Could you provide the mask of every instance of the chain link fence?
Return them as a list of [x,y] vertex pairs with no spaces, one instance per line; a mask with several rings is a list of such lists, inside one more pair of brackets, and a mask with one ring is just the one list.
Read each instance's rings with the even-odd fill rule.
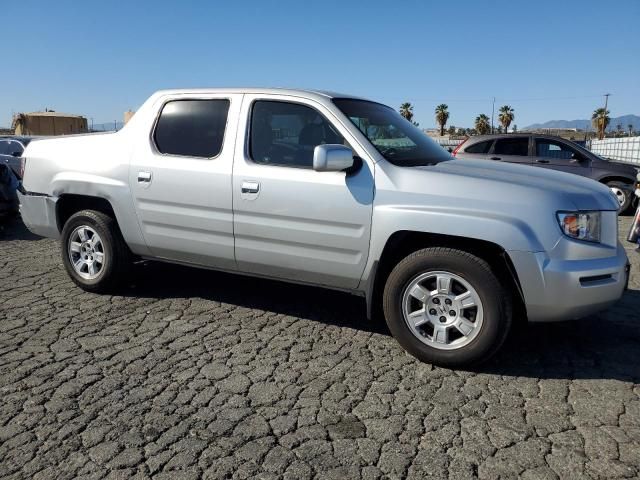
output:
[[92,132],[112,132],[120,130],[124,126],[124,122],[112,121],[114,122],[98,123],[94,123],[92,122],[89,126],[89,130]]

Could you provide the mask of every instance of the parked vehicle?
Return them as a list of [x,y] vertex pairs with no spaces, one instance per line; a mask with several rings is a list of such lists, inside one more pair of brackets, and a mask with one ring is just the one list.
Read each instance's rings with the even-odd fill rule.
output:
[[608,186],[617,198],[621,212],[627,211],[634,202],[634,197],[637,169],[633,166],[604,159],[573,142],[554,136],[538,134],[506,134],[502,135],[486,135],[470,137],[459,145],[453,153],[457,158],[491,160],[529,165],[571,173],[595,180]]
[[490,357],[502,344],[516,318],[539,322],[579,318],[610,306],[622,296],[627,274],[627,257],[617,238],[617,202],[607,187],[575,175],[495,162],[456,160],[390,107],[350,96],[310,91],[270,89],[202,89],[161,91],[153,95],[120,132],[63,137],[35,141],[26,148],[25,193],[20,195],[22,218],[33,233],[60,239],[63,263],[74,282],[87,291],[106,292],[116,287],[134,257],[167,261],[344,290],[366,298],[368,316],[381,310],[393,335],[407,351],[422,360],[448,366],[475,364]]
[[17,189],[19,182],[11,170],[7,165],[0,164],[0,217],[5,217],[17,213],[19,205],[17,194]]
[[19,187],[22,176],[23,162],[21,157],[25,147],[31,141],[31,137],[0,137],[0,216],[4,217],[18,212],[19,202],[18,204],[17,190]]
[[22,179],[23,174],[22,170],[23,166],[22,159],[22,154],[27,145],[34,139],[33,137],[15,136],[5,136],[0,138],[0,165],[6,165],[10,167],[18,180]]
[[[634,217],[627,239],[630,242],[640,246],[640,203],[639,203],[636,211]],[[640,172],[637,176],[638,183],[638,187],[635,191],[635,196],[640,199]]]

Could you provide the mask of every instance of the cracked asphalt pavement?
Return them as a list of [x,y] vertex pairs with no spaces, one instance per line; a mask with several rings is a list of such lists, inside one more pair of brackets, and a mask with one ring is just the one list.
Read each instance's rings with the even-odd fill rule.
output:
[[[640,472],[640,254],[628,249],[633,264],[630,289],[613,309],[576,322],[529,326],[514,333],[497,357],[473,371],[452,371],[420,363],[402,351],[383,325],[366,321],[363,300],[346,294],[152,262],[137,267],[119,297],[84,293],[69,280],[61,264],[57,242],[32,236],[17,219],[0,229],[0,478],[50,479],[55,478],[261,478],[265,479],[492,478],[639,478]],[[626,232],[631,218],[621,218],[621,238]]]

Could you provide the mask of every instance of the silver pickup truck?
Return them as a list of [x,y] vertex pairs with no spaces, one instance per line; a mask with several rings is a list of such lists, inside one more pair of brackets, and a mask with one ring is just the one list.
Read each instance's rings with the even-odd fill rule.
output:
[[21,213],[31,232],[60,240],[64,266],[75,283],[86,290],[100,292],[116,288],[134,259],[153,259],[344,290],[365,297],[369,316],[382,312],[391,332],[406,350],[423,361],[449,366],[471,365],[488,358],[501,346],[514,320],[551,321],[580,318],[608,307],[622,296],[628,274],[628,261],[617,235],[617,201],[606,186],[580,176],[517,165],[453,158],[391,108],[375,102],[335,93],[277,89],[199,89],[162,91],[153,95],[120,132],[35,140],[26,148]]

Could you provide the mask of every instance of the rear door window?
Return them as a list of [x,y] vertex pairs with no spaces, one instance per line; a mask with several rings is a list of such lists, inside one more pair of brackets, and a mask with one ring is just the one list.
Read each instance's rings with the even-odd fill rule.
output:
[[471,145],[465,149],[465,153],[484,154],[488,153],[488,152],[491,147],[493,140],[489,140],[487,141],[479,142],[475,144]]
[[8,155],[9,143],[8,141],[0,141],[0,155]]
[[198,99],[196,100],[179,100],[167,102],[163,107],[157,122],[154,134],[154,141],[158,151],[163,154],[193,157],[208,158],[214,157],[221,153],[230,101],[226,99]]
[[526,137],[519,137],[515,138],[504,138],[496,140],[493,154],[498,155],[528,156],[528,149],[529,139]]

